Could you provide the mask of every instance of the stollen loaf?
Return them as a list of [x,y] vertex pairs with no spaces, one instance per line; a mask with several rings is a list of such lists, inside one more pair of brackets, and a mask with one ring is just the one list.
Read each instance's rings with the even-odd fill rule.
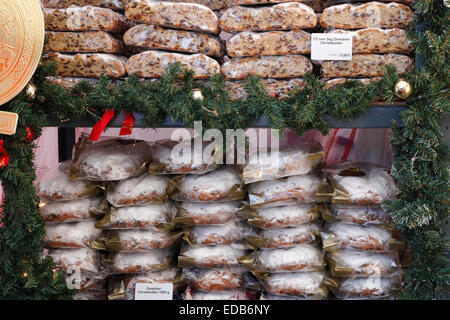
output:
[[43,9],[44,14],[45,28],[48,31],[97,31],[120,32],[124,31],[129,27],[129,23],[124,16],[109,9],[90,6],[86,6],[82,7],[73,7],[62,9]]
[[291,78],[300,77],[307,73],[312,71],[312,65],[309,59],[300,55],[289,55],[285,56],[266,56],[258,57],[236,58],[224,63],[222,66],[222,73],[228,81],[231,79],[240,80],[244,79],[251,74],[263,78]]
[[80,6],[93,5],[91,6],[103,7],[115,10],[123,10],[130,0],[41,0],[41,3],[44,8],[66,8],[72,5]]
[[[260,83],[263,85],[269,95],[272,95],[279,98],[283,98],[288,96],[289,92],[294,91],[295,89],[304,85],[303,79],[299,78],[293,78],[291,79],[260,79]],[[247,97],[248,95],[245,89],[246,82],[241,81],[227,81],[226,84],[228,90],[229,90],[231,100],[243,99]]]
[[264,55],[280,55],[303,54],[310,54],[310,41],[311,35],[307,32],[300,30],[293,30],[291,31],[273,31],[260,33],[245,31],[232,36],[226,43],[227,48],[227,52],[230,57],[238,57]]
[[165,29],[157,26],[141,24],[129,29],[124,35],[124,42],[128,45],[148,48],[190,53],[203,53],[212,56],[221,56],[221,45],[218,39],[210,35],[187,31],[171,29]]
[[233,33],[244,31],[259,31],[282,30],[313,28],[317,25],[317,18],[313,9],[304,4],[296,2],[289,2],[266,7],[246,7],[238,6],[232,7],[226,10],[221,17],[219,23],[222,31]]
[[194,71],[193,79],[203,79],[208,78],[214,74],[220,73],[220,66],[217,61],[203,54],[186,55],[186,54],[173,53],[156,51],[146,51],[144,52],[130,57],[126,64],[126,69],[129,74],[135,74],[139,77],[150,78],[160,78],[165,73],[168,66],[176,62],[180,62],[183,68],[190,69]]
[[98,52],[107,53],[119,53],[122,49],[122,42],[106,32],[101,31],[83,32],[62,32],[46,31],[46,42],[44,46],[44,52],[65,52],[94,53]]
[[373,27],[384,28],[406,28],[412,20],[414,13],[412,9],[406,5],[393,2],[389,3],[370,2],[361,5],[343,4],[329,7],[323,10],[323,12],[320,17],[320,25],[324,28],[331,28],[354,29]]
[[49,53],[44,56],[44,60],[51,62],[55,62],[56,65],[55,74],[59,76],[72,77],[94,77],[105,76],[113,78],[119,78],[125,75],[126,71],[125,67],[126,61],[126,57],[117,56],[110,54],[100,54],[96,53],[90,54],[78,54],[74,55],[55,53]]
[[324,61],[321,67],[321,75],[324,77],[360,77],[358,76],[367,77],[381,77],[383,74],[383,67],[387,65],[393,65],[396,67],[398,74],[402,74],[408,71],[412,68],[414,60],[408,56],[397,54],[384,54],[380,55],[376,54],[354,54],[351,61]]
[[164,27],[205,32],[217,34],[219,31],[218,18],[212,10],[205,6],[193,3],[176,3],[164,1],[138,0],[133,0],[126,8],[125,14],[128,19],[138,22],[151,24]]

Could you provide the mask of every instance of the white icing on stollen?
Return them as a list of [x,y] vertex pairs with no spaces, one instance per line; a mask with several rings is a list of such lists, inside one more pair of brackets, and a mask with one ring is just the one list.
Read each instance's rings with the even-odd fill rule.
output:
[[71,179],[63,172],[58,167],[54,167],[43,176],[37,186],[38,194],[41,198],[54,201],[63,200],[73,200],[86,197],[98,193],[92,182],[85,180],[79,180]]
[[104,199],[101,197],[90,197],[76,200],[66,201],[48,202],[40,208],[41,215],[43,216],[44,220],[54,220],[59,221],[57,218],[58,216],[66,214],[73,215],[76,217],[71,220],[64,220],[64,222],[73,222],[79,220],[87,219],[91,218],[91,213],[96,213],[101,211],[99,207]]
[[305,295],[323,294],[323,290],[321,287],[325,278],[324,273],[320,272],[294,272],[290,273],[276,273],[272,274],[263,282],[265,285],[265,289],[270,293],[275,293],[269,289],[276,289],[279,291],[297,291],[304,292]]
[[208,264],[212,262],[221,264],[229,266],[235,265],[239,265],[238,259],[245,254],[245,250],[238,247],[232,245],[212,246],[189,246],[184,244],[181,250],[180,255],[191,259],[198,264]]
[[[194,226],[190,231],[190,240],[195,243],[202,244],[222,244],[223,241],[232,242],[237,242],[243,240],[246,236],[244,225],[240,221],[236,220],[232,220],[222,225],[216,225]],[[221,242],[219,243],[213,242],[215,241],[213,240]]]
[[137,201],[137,204],[142,204],[154,202],[162,202],[166,196],[167,186],[167,179],[165,176],[159,175],[144,174],[140,176],[120,181],[114,186],[114,190],[107,192],[107,198],[108,202],[117,207],[124,206],[119,202],[125,201],[139,197],[151,197],[151,199]]
[[260,249],[257,253],[257,257],[256,262],[259,268],[263,270],[269,270],[273,272],[280,271],[286,271],[293,270],[292,268],[300,267],[306,264],[306,266],[300,269],[303,271],[312,271],[315,269],[319,269],[323,268],[324,261],[322,252],[315,246],[305,244],[289,248],[277,249]]
[[375,241],[387,246],[389,242],[392,238],[392,233],[383,228],[376,226],[368,225],[370,226],[363,226],[338,222],[334,222],[327,225],[324,232],[322,234],[324,241],[332,237],[332,242],[340,243],[339,247],[347,245],[353,247],[359,247],[358,245]]
[[[338,295],[339,298],[350,298],[356,296],[370,297],[371,296],[384,296],[392,293],[392,290],[398,286],[398,279],[392,278],[369,277],[367,278],[349,278],[342,281],[339,288]],[[363,292],[365,291],[369,293]]]
[[101,234],[101,230],[94,228],[95,220],[84,220],[86,221],[68,223],[56,224],[48,224],[46,227],[46,235],[43,242],[50,242],[52,241],[63,242],[71,244],[75,244],[81,247],[87,246],[89,240],[94,240],[98,238]]
[[193,217],[207,215],[219,215],[225,213],[230,213],[234,214],[238,212],[240,207],[240,203],[236,201],[231,201],[227,202],[179,202],[180,207],[186,211],[189,215]]
[[[288,227],[311,222],[318,217],[318,213],[312,211],[316,204],[300,204],[298,205],[282,206],[278,207],[268,208],[263,208],[255,209],[258,217],[262,219],[265,225],[274,225],[277,227]],[[260,224],[258,222],[258,227]]]
[[79,270],[83,272],[98,272],[100,264],[100,258],[99,254],[96,250],[88,248],[79,248],[75,249],[52,249],[49,254],[49,257],[52,258],[56,265],[58,267],[65,271],[73,270],[74,271]]
[[399,268],[393,253],[378,253],[360,250],[341,250],[332,254],[331,257],[337,267],[351,268],[353,272],[368,275],[384,275]]
[[169,263],[173,256],[173,250],[163,249],[156,249],[143,252],[121,252],[114,254],[112,265],[111,264],[112,269],[119,272],[124,271],[129,268],[139,268],[139,272],[143,272],[156,270],[160,269],[161,265]]
[[176,213],[176,211],[172,203],[168,202],[163,204],[150,204],[142,206],[132,206],[116,208],[111,208],[111,223],[119,223],[146,222],[151,224],[162,223],[171,223]]
[[266,241],[268,243],[275,242],[280,243],[293,244],[301,238],[307,240],[304,242],[311,242],[315,240],[317,235],[320,233],[320,229],[317,224],[309,223],[290,228],[267,229],[262,232],[262,236]]

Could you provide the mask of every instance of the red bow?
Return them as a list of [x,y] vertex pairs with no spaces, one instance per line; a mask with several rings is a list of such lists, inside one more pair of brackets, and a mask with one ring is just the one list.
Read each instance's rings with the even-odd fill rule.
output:
[[[89,137],[89,139],[93,141],[97,141],[107,125],[115,115],[116,110],[106,110],[100,119],[94,126]],[[123,111],[125,115],[121,128],[119,135],[130,135],[134,126],[135,120],[134,116],[130,113],[124,110]]]
[[0,140],[0,168],[6,167],[8,165],[9,159],[9,155],[6,151],[4,147],[4,142],[1,138]]

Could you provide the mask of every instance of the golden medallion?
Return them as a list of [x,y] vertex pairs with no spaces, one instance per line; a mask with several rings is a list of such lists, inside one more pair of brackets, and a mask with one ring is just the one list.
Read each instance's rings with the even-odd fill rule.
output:
[[35,71],[40,59],[42,52],[45,34],[43,13],[38,0],[0,0],[0,105],[4,104],[16,96],[27,84]]

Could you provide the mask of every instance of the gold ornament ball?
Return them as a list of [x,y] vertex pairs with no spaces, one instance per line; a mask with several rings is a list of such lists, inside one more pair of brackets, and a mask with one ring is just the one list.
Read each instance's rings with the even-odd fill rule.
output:
[[193,99],[198,100],[203,100],[204,98],[202,91],[199,89],[195,89],[192,91],[192,95]]
[[400,79],[396,81],[394,89],[396,95],[400,97],[401,99],[405,99],[409,97],[411,95],[412,91],[412,87],[410,83],[404,79]]
[[36,93],[37,88],[36,87],[33,83],[30,83],[26,86],[25,90],[26,96],[27,94],[27,99],[30,101],[35,99]]

